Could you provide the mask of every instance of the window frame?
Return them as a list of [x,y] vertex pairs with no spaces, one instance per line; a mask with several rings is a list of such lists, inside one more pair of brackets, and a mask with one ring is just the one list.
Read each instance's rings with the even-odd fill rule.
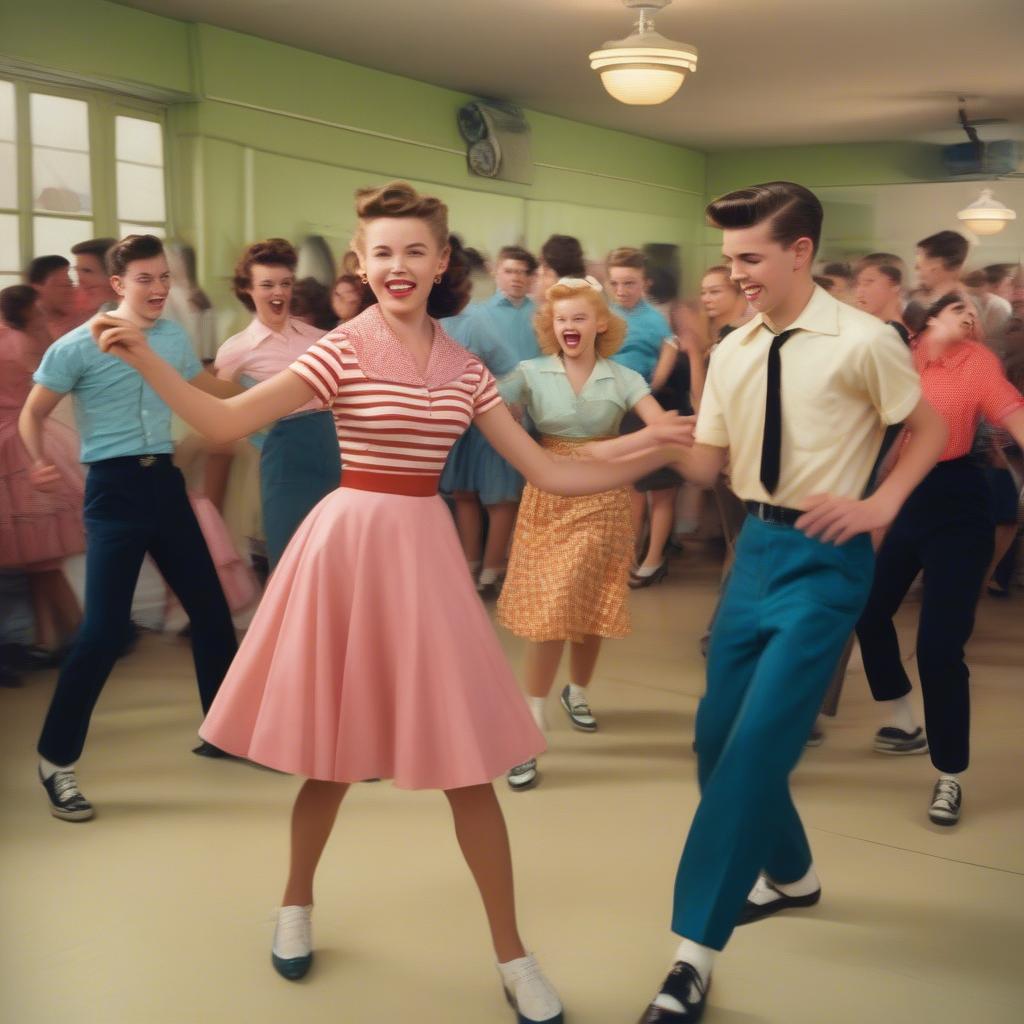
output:
[[[0,268],[0,275],[22,272],[34,256],[35,229],[34,220],[38,216],[83,222],[83,237],[121,237],[117,205],[116,117],[122,116],[157,122],[160,127],[163,149],[164,221],[136,222],[158,229],[164,237],[170,237],[173,221],[172,194],[169,177],[169,154],[166,107],[150,101],[118,93],[53,84],[2,73],[0,79],[13,84],[15,97],[16,189],[17,208],[0,207],[0,213],[18,217],[18,248],[21,264],[19,268]],[[33,203],[33,156],[31,130],[30,97],[34,93],[87,102],[89,159],[92,210],[90,214],[74,214],[36,210]]]

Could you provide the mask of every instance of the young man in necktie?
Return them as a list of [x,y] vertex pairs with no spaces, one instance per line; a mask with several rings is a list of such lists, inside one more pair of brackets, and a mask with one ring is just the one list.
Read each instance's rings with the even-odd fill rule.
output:
[[[789,775],[795,768],[847,638],[869,594],[874,564],[869,531],[886,526],[942,452],[945,424],[924,400],[907,349],[891,327],[833,298],[813,282],[811,268],[821,233],[822,205],[808,189],[787,181],[742,188],[708,205],[709,223],[723,230],[723,253],[732,275],[757,315],[726,338],[713,353],[698,420],[695,445],[685,462],[691,480],[710,487],[728,460],[733,488],[749,510],[709,645],[706,691],[695,721],[700,799],[681,858],[675,888],[672,929],[682,939],[662,988],[641,1018],[642,1024],[683,1024],[701,1019],[714,961],[735,927],[787,908],[813,905],[821,895],[809,845],[789,791]],[[867,500],[862,498],[887,425],[903,421],[911,439],[888,479]]]

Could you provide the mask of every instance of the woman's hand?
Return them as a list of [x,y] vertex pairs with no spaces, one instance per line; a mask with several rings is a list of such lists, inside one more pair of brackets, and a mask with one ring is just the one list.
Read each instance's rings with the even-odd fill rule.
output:
[[688,448],[693,446],[696,421],[696,416],[682,416],[674,411],[667,411],[640,432],[649,436],[651,448],[666,445]]
[[42,460],[34,462],[30,471],[30,481],[35,489],[47,492],[53,492],[61,481],[61,475],[55,466]]
[[107,314],[99,316],[92,321],[90,328],[94,338],[101,351],[114,356],[133,366],[137,365],[149,350],[148,342],[142,330],[125,319]]

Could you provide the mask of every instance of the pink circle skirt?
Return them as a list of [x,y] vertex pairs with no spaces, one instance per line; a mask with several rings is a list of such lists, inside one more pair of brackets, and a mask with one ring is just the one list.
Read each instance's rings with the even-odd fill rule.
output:
[[275,769],[316,779],[344,782],[386,777],[405,789],[452,789],[488,782],[545,749],[468,571],[449,511],[440,498],[376,492],[344,486],[323,499],[300,526],[270,580],[257,613],[200,731],[203,738],[227,751]]

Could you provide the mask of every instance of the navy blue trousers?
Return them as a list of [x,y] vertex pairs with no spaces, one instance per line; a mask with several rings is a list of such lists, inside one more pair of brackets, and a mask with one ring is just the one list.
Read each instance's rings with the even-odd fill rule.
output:
[[173,465],[169,455],[110,459],[93,464],[88,471],[85,494],[86,560],[85,605],[83,623],[60,673],[38,744],[39,755],[56,764],[65,765],[78,761],[84,746],[92,712],[128,634],[132,599],[144,557],[149,553],[191,620],[193,654],[202,709],[208,709],[238,648],[232,619],[211,557],[189,502],[181,473]]

